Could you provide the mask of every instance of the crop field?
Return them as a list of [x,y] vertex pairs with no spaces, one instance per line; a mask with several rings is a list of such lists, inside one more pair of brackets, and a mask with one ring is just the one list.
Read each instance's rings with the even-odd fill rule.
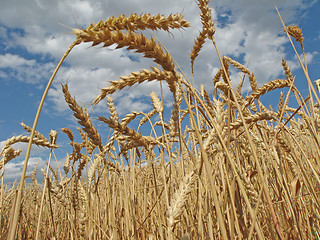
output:
[[[0,239],[218,239],[320,239],[320,104],[318,92],[309,77],[304,48],[302,30],[296,26],[286,26],[279,12],[279,19],[304,72],[305,79],[298,79],[307,83],[309,96],[304,99],[295,85],[295,79],[286,60],[282,59],[284,79],[275,79],[259,87],[250,66],[245,66],[230,57],[221,55],[216,44],[215,31],[208,0],[198,0],[202,28],[195,40],[193,48],[189,50],[192,75],[187,77],[162,43],[155,38],[147,37],[140,31],[147,29],[156,30],[187,29],[191,26],[179,13],[167,16],[148,14],[112,17],[83,29],[73,29],[75,40],[66,51],[52,76],[44,93],[45,97],[59,67],[74,47],[87,42],[100,49],[116,44],[117,48],[125,48],[140,53],[154,61],[154,65],[107,83],[92,103],[93,108],[103,99],[107,100],[108,113],[97,118],[111,130],[107,142],[103,141],[86,108],[78,103],[75,97],[70,94],[67,83],[61,85],[65,100],[78,124],[78,132],[62,126],[59,133],[68,137],[72,151],[67,154],[64,165],[54,169],[49,163],[55,161],[54,152],[59,144],[58,132],[52,130],[48,139],[35,129],[44,99],[40,103],[34,126],[21,125],[29,133],[25,136],[14,136],[6,141],[0,155],[1,192],[0,199]],[[116,92],[149,81],[158,82],[161,88],[169,87],[174,102],[170,109],[164,105],[163,95],[152,92],[148,97],[154,106],[151,112],[133,111],[121,119],[118,114],[112,96]],[[212,80],[214,91],[208,92],[202,84],[197,90],[193,66],[205,42],[209,42],[220,60],[220,69]],[[5,165],[20,154],[21,150],[11,147],[16,142],[29,142],[21,181],[12,185],[4,184]],[[51,149],[46,169],[35,168],[31,176],[25,176],[31,144]],[[273,109],[261,100],[262,95],[280,89],[285,89],[278,95],[278,109]],[[231,68],[239,72],[241,77],[239,84],[234,85],[230,73]],[[250,82],[251,90],[246,96],[242,91],[244,81]],[[294,97],[298,107],[288,107],[288,97]],[[37,180],[36,174],[41,170],[44,176],[42,183]],[[31,177],[31,183],[26,183],[26,177]],[[169,113],[169,118],[164,116],[164,112]]]

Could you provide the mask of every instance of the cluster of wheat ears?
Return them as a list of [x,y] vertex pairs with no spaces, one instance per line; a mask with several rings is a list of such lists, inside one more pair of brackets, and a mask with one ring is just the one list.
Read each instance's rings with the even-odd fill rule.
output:
[[[40,105],[33,127],[22,124],[31,136],[14,136],[6,141],[1,152],[0,168],[2,175],[0,206],[0,239],[208,239],[319,239],[320,230],[320,203],[319,198],[320,177],[319,99],[308,74],[305,58],[301,60],[292,39],[300,43],[301,56],[305,56],[301,29],[295,26],[286,27],[279,15],[281,21],[304,72],[309,86],[309,96],[304,100],[294,84],[295,79],[286,61],[281,60],[286,79],[276,79],[258,87],[254,74],[248,68],[227,56],[220,57],[215,41],[215,31],[208,0],[197,0],[203,26],[190,54],[193,80],[193,64],[206,40],[212,42],[221,63],[221,68],[213,78],[214,92],[209,94],[202,85],[198,90],[179,69],[169,52],[158,42],[137,32],[146,29],[168,31],[172,29],[190,27],[180,14],[167,16],[150,14],[113,17],[83,29],[73,29],[76,39],[62,58],[49,82]],[[106,97],[111,117],[99,117],[113,132],[104,143],[85,107],[80,106],[70,94],[67,84],[61,86],[65,99],[79,125],[80,142],[75,141],[74,132],[67,128],[60,129],[69,138],[73,151],[67,155],[63,170],[52,168],[50,164],[51,155],[57,147],[57,131],[51,131],[49,140],[35,130],[44,99],[59,67],[73,47],[84,42],[106,46],[116,44],[118,48],[128,48],[154,60],[156,67],[139,71],[111,82],[94,101],[94,106]],[[163,98],[151,91],[150,97],[154,109],[146,113],[133,111],[120,120],[111,95],[115,92],[147,81],[166,81],[174,100],[169,121],[165,121]],[[17,142],[29,142],[21,182],[10,187],[2,182],[5,164],[20,154],[22,150],[16,150],[11,146]],[[39,184],[36,178],[37,168],[33,171],[31,184],[25,184],[26,168],[32,144],[49,148],[50,152],[47,169],[41,169],[45,177],[43,183]],[[278,109],[267,108],[259,99],[266,93],[279,88],[287,88],[286,94],[280,94]],[[243,74],[239,85],[234,89],[230,77],[229,68],[235,68]],[[245,78],[249,80],[253,92],[244,97],[240,91]],[[298,108],[289,107],[288,100],[291,95],[295,97]],[[151,130],[149,135],[142,135],[139,127]],[[129,128],[133,121],[138,129]]]

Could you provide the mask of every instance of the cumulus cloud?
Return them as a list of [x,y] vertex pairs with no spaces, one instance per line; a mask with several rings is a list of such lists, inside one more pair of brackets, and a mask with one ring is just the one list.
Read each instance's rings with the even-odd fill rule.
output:
[[[28,1],[6,0],[1,3],[0,16],[0,35],[2,51],[0,53],[0,79],[15,80],[29,84],[43,85],[47,82],[57,63],[70,44],[76,39],[72,34],[72,28],[83,28],[92,23],[122,14],[128,15],[134,12],[141,14],[146,13],[159,14],[181,13],[191,24],[191,28],[183,30],[173,30],[169,32],[159,31],[155,32],[156,36],[172,55],[188,78],[192,82],[189,56],[195,39],[202,28],[196,1],[192,0],[162,1],[138,0],[60,0],[56,1],[42,0]],[[227,55],[241,62],[254,72],[259,86],[284,73],[281,64],[281,58],[286,59],[292,70],[299,67],[296,58],[286,53],[286,45],[288,41],[283,31],[281,23],[275,9],[275,3],[280,10],[286,24],[290,24],[301,18],[316,1],[292,0],[294,1],[280,0],[275,1],[263,0],[258,1],[252,0],[216,0],[210,2],[216,30],[215,39],[221,55]],[[109,80],[116,80],[125,75],[155,66],[151,59],[144,59],[142,55],[123,49],[115,49],[115,46],[104,48],[100,46],[91,47],[90,44],[81,44],[73,49],[58,73],[49,93],[46,111],[63,116],[68,107],[63,98],[60,83],[68,82],[71,95],[75,97],[79,104],[88,107],[91,111],[90,103],[100,93],[100,89],[107,86]],[[137,86],[133,86],[113,95],[118,112],[123,115],[133,110],[138,111],[147,111],[151,108],[150,103],[145,97],[152,91],[160,92],[160,85],[157,81]],[[211,42],[206,42],[195,63],[195,83],[197,87],[202,83],[208,91],[213,89],[212,78],[220,67],[216,52]],[[164,81],[163,86],[163,94],[168,107],[172,99],[171,94]],[[231,77],[234,84],[239,81],[240,75],[235,69],[231,69]],[[107,107],[104,101],[94,109],[95,113],[105,112]],[[310,63],[317,52],[307,52],[307,59]],[[153,37],[152,32],[144,31],[146,37]],[[249,90],[249,84],[245,81],[244,90]],[[20,166],[12,165],[12,169]]]
[[[149,12],[153,14],[161,13],[166,14],[181,12],[187,20],[191,22],[192,28],[185,31],[172,31],[174,37],[168,33],[159,31],[156,34],[160,40],[168,49],[184,72],[190,77],[190,69],[189,56],[193,42],[201,26],[198,9],[195,2],[190,0],[180,1],[165,1],[159,2],[143,0],[131,1],[70,1],[42,1],[38,0],[31,3],[23,3],[15,4],[15,8],[11,8],[15,1],[6,1],[2,9],[0,18],[1,24],[8,28],[19,28],[23,30],[23,34],[17,34],[12,38],[16,45],[22,46],[32,53],[48,55],[55,59],[59,59],[68,46],[74,39],[71,29],[64,26],[77,27],[84,27],[90,24],[114,15]],[[267,0],[257,2],[252,0],[235,1],[212,1],[213,15],[216,25],[216,38],[218,46],[222,54],[238,58],[254,72],[261,84],[280,74],[281,70],[281,58],[286,56],[283,47],[287,41],[283,34],[279,36],[281,25],[275,10],[274,3]],[[102,49],[98,47],[92,48],[86,44],[76,47],[67,60],[69,67],[61,76],[65,81],[68,76],[78,84],[71,84],[70,90],[79,96],[79,100],[85,102],[95,97],[97,93],[97,89],[110,80],[115,80],[117,76],[126,75],[143,67],[148,68],[152,63],[139,58],[140,62],[132,62],[128,53],[124,50]],[[212,44],[207,43],[204,48],[196,65],[197,86],[201,83],[208,85],[213,75],[208,70],[219,66]],[[301,9],[305,9],[310,5],[301,0],[290,1],[278,0],[276,4],[282,12],[285,20],[289,22],[294,20],[297,15],[302,13]],[[32,77],[19,76],[19,72],[33,75],[34,65],[29,65],[30,71],[26,68],[17,68],[15,76],[19,79],[33,79],[53,69],[46,64],[41,64],[36,68],[45,68],[43,72],[39,71]],[[53,100],[56,106],[61,106],[61,95],[51,92]],[[140,93],[132,87],[131,92]],[[80,87],[85,87],[86,93]],[[70,76],[70,69],[74,70]],[[48,79],[48,73],[44,76]],[[55,86],[55,92],[59,88]]]

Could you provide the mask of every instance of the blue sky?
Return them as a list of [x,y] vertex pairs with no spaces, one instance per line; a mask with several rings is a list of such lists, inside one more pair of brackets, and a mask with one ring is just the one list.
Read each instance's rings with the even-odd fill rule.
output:
[[[1,104],[0,125],[0,149],[3,145],[5,140],[15,135],[26,134],[19,122],[32,126],[37,107],[49,78],[62,55],[73,41],[72,28],[85,27],[92,23],[122,14],[128,15],[132,12],[158,14],[182,13],[187,21],[191,22],[191,28],[180,31],[172,29],[171,34],[157,30],[156,35],[168,49],[185,73],[191,80],[189,55],[194,41],[201,27],[198,8],[194,0],[159,1],[137,0],[107,0],[103,1],[89,0],[62,0],[58,1],[42,0],[27,1],[17,0],[2,0],[0,14],[0,100]],[[280,59],[286,59],[296,78],[296,84],[305,97],[307,93],[307,81],[301,73],[300,67],[285,34],[273,4],[278,6],[287,25],[295,24],[303,29],[304,41],[311,80],[320,79],[320,58],[319,54],[320,38],[319,14],[320,10],[320,1],[286,0],[271,1],[267,0],[217,0],[211,2],[216,30],[215,38],[221,54],[237,59],[245,65],[249,64],[249,68],[255,75],[260,86],[270,80],[284,77]],[[77,125],[62,96],[60,84],[68,81],[70,91],[80,104],[88,107],[92,111],[90,103],[99,93],[99,88],[107,86],[107,81],[114,80],[144,68],[148,69],[155,64],[150,60],[143,59],[141,55],[129,52],[124,49],[116,50],[112,48],[91,47],[86,43],[75,48],[66,60],[55,80],[50,91],[41,114],[37,130],[48,136],[51,129],[58,130],[63,127],[69,127],[74,131]],[[133,110],[148,112],[151,108],[150,101],[144,97],[152,91],[160,91],[157,82],[133,87],[127,90],[113,94],[119,114],[127,114]],[[207,42],[195,63],[195,77],[197,87],[202,83],[209,92],[213,89],[212,78],[220,66],[211,43]],[[30,171],[37,161],[44,162],[48,156],[47,150],[35,148],[32,153]],[[21,167],[20,158],[6,168],[7,174],[10,178],[18,177]],[[96,125],[101,126],[95,119],[97,115],[106,116],[106,104],[101,102],[94,110],[93,118]],[[275,94],[267,95],[264,99],[265,105],[277,104],[279,91]],[[171,100],[170,91],[164,87],[164,95],[169,107]],[[58,144],[63,146],[66,142],[62,133],[59,133]],[[232,72],[232,81],[236,84],[239,80],[238,72]],[[61,149],[58,155],[61,162],[67,150]],[[293,97],[290,103],[293,107],[295,102]],[[146,36],[150,36],[151,32],[145,31]],[[25,145],[16,146],[25,150]],[[244,88],[249,89],[247,81]],[[107,129],[101,130],[107,133]]]

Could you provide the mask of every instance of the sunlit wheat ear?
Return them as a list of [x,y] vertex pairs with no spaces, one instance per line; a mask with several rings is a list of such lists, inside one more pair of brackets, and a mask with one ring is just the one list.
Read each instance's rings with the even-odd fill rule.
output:
[[199,35],[196,39],[191,53],[190,56],[191,63],[192,69],[193,71],[193,68],[194,62],[198,55],[205,42],[205,40],[207,36],[207,32],[202,30],[199,34]]
[[101,161],[101,158],[97,157],[95,158],[94,158],[93,162],[90,167],[88,173],[88,181],[90,184],[93,179],[95,174],[95,172],[99,165]]
[[225,71],[224,71],[222,67],[222,77],[225,83],[227,83],[229,85],[230,76],[229,65],[228,61],[224,59],[222,61]]
[[296,39],[295,40],[301,44],[304,40],[303,34],[302,33],[302,29],[296,26],[289,26],[285,28],[285,32],[288,32],[290,36],[291,36]]
[[163,104],[158,97],[155,92],[151,92],[150,96],[151,98],[154,109],[158,112],[159,115],[161,120],[163,120],[162,118],[163,108]]
[[175,192],[173,200],[171,206],[169,206],[168,213],[168,227],[169,231],[172,231],[175,225],[177,224],[186,204],[187,199],[193,188],[193,186],[197,178],[195,177],[197,176],[195,172],[193,171],[191,172],[185,176],[180,184],[179,189]]
[[283,92],[280,93],[280,98],[278,104],[278,112],[277,110],[278,115],[279,117],[283,108],[284,101],[283,96]]
[[147,149],[159,143],[158,142],[158,141],[152,137],[148,136],[142,136],[141,133],[137,132],[134,130],[130,128],[122,126],[119,122],[115,122],[111,119],[108,119],[104,117],[99,117],[98,119],[103,122],[105,123],[116,132],[117,132],[124,135],[128,137],[128,139],[136,143],[136,146],[142,146],[146,148]]
[[254,73],[250,73],[252,74],[249,74],[249,80],[252,91],[255,92],[258,88],[257,81],[256,81]]
[[55,145],[57,140],[58,132],[54,130],[51,130],[50,133],[50,144],[51,144]]
[[102,151],[103,147],[101,141],[100,135],[97,131],[97,130],[93,125],[89,116],[89,115],[86,110],[81,108],[78,104],[74,98],[72,98],[69,92],[67,84],[63,85],[61,85],[64,94],[65,100],[68,104],[69,108],[73,111],[73,114],[76,118],[78,122],[83,128],[83,130],[87,133],[93,144],[94,144]]
[[175,135],[176,134],[179,122],[180,107],[182,100],[182,93],[183,89],[182,89],[179,87],[178,87],[176,92],[175,99],[177,101],[174,101],[172,109],[172,113],[170,119],[168,127],[169,127],[169,134],[172,139]]
[[203,26],[203,30],[207,35],[209,39],[213,39],[213,36],[215,32],[214,23],[212,19],[211,13],[211,9],[209,6],[209,1],[207,0],[198,0],[198,4],[199,8],[201,11],[200,15],[202,24]]
[[287,64],[287,63],[283,58],[282,61],[282,65],[284,69],[286,77],[286,78],[289,82],[293,82],[294,80],[292,73],[290,69]]
[[230,58],[230,57],[225,56],[224,55],[223,60],[229,61],[228,62],[234,66],[242,72],[246,74],[250,75],[250,73],[249,69],[238,62]]
[[138,15],[137,13],[133,13],[128,17],[121,15],[117,17],[111,17],[104,21],[100,21],[97,25],[92,24],[87,28],[85,30],[95,31],[99,31],[104,29],[108,29],[112,31],[119,30],[128,30],[132,31],[149,29],[154,30],[163,29],[161,30],[169,31],[169,29],[181,29],[185,28],[190,27],[190,23],[183,19],[183,16],[179,14],[171,14],[167,17],[159,14],[154,16],[146,13],[142,15]]
[[[37,131],[36,130],[34,136],[39,139],[43,139],[44,141],[48,142],[47,138],[42,135],[42,134]],[[28,126],[22,122],[19,124],[26,130],[30,133],[32,130],[33,129],[29,126]]]
[[71,157],[68,153],[66,156],[65,162],[63,168],[66,175],[68,174],[70,167],[70,163],[72,159],[72,155]]
[[140,115],[143,113],[141,112],[132,111],[132,112],[128,114],[122,119],[121,120],[121,124],[124,128],[125,127],[139,115]]
[[110,117],[111,120],[115,122],[119,122],[118,114],[115,107],[113,99],[109,96],[107,96],[108,106],[110,113],[111,116]]
[[221,90],[226,98],[227,96],[228,98],[228,94],[230,90],[230,85],[224,82],[220,81],[215,83],[215,88]]
[[[21,149],[15,150],[10,146],[6,148],[5,147],[4,151],[0,152],[2,153],[2,159],[0,161],[0,171],[4,165],[16,157],[19,156],[22,151]],[[0,156],[1,158],[1,154]]]
[[154,116],[157,112],[155,109],[152,109],[148,114],[144,114],[146,115],[141,119],[139,124],[138,129],[147,122],[150,118]]
[[290,87],[291,83],[286,80],[282,79],[276,79],[274,80],[269,82],[265,84],[259,88],[251,94],[245,98],[244,108],[251,104],[255,99],[257,99],[262,95],[268,92],[273,90],[282,88],[286,87]]
[[220,68],[216,74],[213,79],[213,83],[214,85],[218,82],[219,82],[220,79],[222,75],[223,71],[222,67],[221,70]]
[[[20,136],[15,136],[11,138],[6,140],[4,144],[4,149],[16,143],[21,142],[29,142],[30,138],[29,136],[25,136],[19,135]],[[34,144],[38,146],[46,147],[51,148],[58,148],[58,146],[53,144],[51,144],[47,141],[43,140],[44,139],[33,138],[33,144]]]
[[77,129],[79,132],[82,139],[82,142],[85,146],[88,154],[91,154],[93,151],[95,147],[95,146],[91,141],[90,139],[89,141],[86,135],[82,130],[81,128],[77,127]]
[[[272,114],[272,112],[267,110],[266,110],[263,112],[257,113],[253,115],[245,117],[244,119],[245,119],[246,124],[251,124],[251,123],[260,121],[265,120],[270,120],[275,119],[275,114]],[[237,129],[244,124],[242,120],[240,119],[239,119],[231,123],[230,124],[230,129],[233,130]],[[224,131],[227,131],[228,129],[229,128],[225,127]]]
[[65,133],[68,137],[71,142],[75,141],[74,140],[74,136],[72,131],[68,128],[61,128],[61,132]]
[[[103,42],[104,47],[112,45],[117,43],[117,48],[121,48],[126,47],[130,50],[135,50],[139,53],[144,53],[144,57],[149,58],[153,58],[153,61],[161,66],[166,71],[172,72],[176,80],[180,78],[179,74],[175,70],[175,66],[172,57],[169,53],[164,51],[160,45],[155,42],[152,38],[147,38],[141,33],[140,35],[132,32],[131,31],[124,33],[120,31],[111,31],[107,29],[104,29],[98,32],[94,32],[85,30],[74,29],[73,31],[79,41],[88,42],[92,42],[93,45],[97,45]],[[172,93],[176,92],[175,91],[175,82],[170,79],[166,79],[167,82]],[[105,97],[105,93],[101,93],[94,101],[95,105]]]
[[99,99],[104,99],[107,95],[112,94],[117,91],[119,91],[125,88],[126,87],[130,87],[136,84],[140,84],[144,82],[149,81],[148,82],[156,80],[157,81],[165,80],[174,81],[175,79],[173,74],[169,71],[163,71],[157,68],[153,67],[152,66],[152,71],[145,69],[143,69],[139,72],[133,72],[128,76],[122,76],[121,75],[120,80],[111,81],[109,82],[109,86],[101,89],[101,93],[99,97]]

